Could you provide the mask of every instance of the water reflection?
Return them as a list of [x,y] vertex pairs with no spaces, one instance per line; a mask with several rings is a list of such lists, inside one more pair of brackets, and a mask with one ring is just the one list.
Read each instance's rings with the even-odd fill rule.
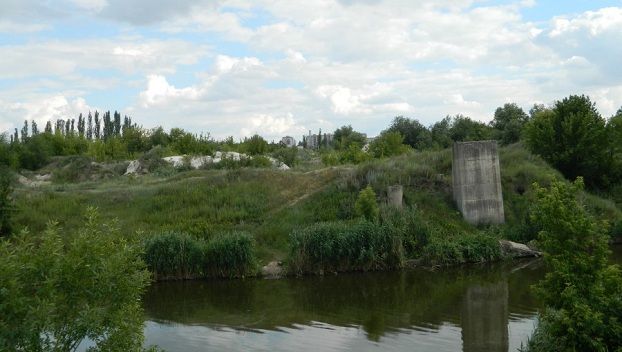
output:
[[381,348],[385,350],[413,350],[414,345],[423,350],[506,351],[515,349],[530,333],[538,306],[529,288],[543,276],[543,268],[539,259],[489,265],[480,265],[431,271],[418,270],[382,273],[343,274],[333,276],[275,280],[214,280],[158,283],[151,286],[144,298],[144,306],[148,323],[145,334],[149,343],[156,343],[172,351],[217,349],[254,350],[368,350]]

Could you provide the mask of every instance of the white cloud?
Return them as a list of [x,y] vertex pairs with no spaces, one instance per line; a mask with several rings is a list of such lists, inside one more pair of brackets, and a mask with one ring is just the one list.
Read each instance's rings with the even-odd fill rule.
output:
[[[0,31],[14,28],[30,34],[0,43],[0,79],[11,83],[0,87],[0,99],[9,122],[0,125],[20,127],[26,116],[60,116],[64,105],[67,113],[76,113],[78,98],[93,105],[118,104],[112,100],[106,104],[101,96],[124,94],[125,113],[146,127],[179,127],[196,132],[205,131],[218,138],[259,133],[276,140],[281,133],[295,136],[310,129],[329,131],[348,124],[372,136],[388,126],[394,115],[405,115],[429,125],[448,115],[462,114],[483,121],[490,120],[496,108],[512,101],[527,109],[535,102],[549,102],[573,94],[589,94],[606,117],[619,108],[622,77],[618,61],[622,54],[622,8],[604,8],[573,15],[561,13],[547,21],[532,21],[524,17],[523,8],[537,6],[534,0],[513,1],[501,6],[479,1],[437,0],[410,1],[406,0],[318,0],[304,4],[282,0],[184,0],[177,2],[134,0],[71,0],[73,8],[59,8],[47,21],[29,20],[23,15],[30,5],[38,20],[47,8],[39,2],[8,0],[6,8],[0,9]],[[63,16],[88,22],[84,36],[78,31],[40,36],[42,26],[53,31]],[[96,31],[103,24],[112,37]],[[51,98],[64,96],[63,104]]]
[[66,96],[60,95],[49,95],[45,96],[38,96],[34,99],[28,101],[16,102],[6,105],[2,104],[2,115],[17,116],[21,116],[21,123],[14,126],[21,128],[24,120],[35,121],[41,131],[49,120],[53,122],[58,119],[76,119],[80,113],[88,113],[89,110],[95,110],[88,106],[85,100],[79,97],[69,100]]

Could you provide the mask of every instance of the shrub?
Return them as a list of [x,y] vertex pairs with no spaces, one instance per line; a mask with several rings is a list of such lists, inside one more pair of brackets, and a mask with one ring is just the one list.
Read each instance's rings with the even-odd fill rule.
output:
[[233,233],[216,237],[207,243],[204,253],[203,270],[208,276],[219,277],[242,277],[252,272],[254,262],[255,244],[253,237],[247,233]]
[[248,275],[252,270],[254,262],[255,244],[253,237],[246,233],[233,233],[214,237],[211,241],[198,240],[188,235],[175,232],[170,232],[155,235],[146,242],[144,257],[148,268],[158,280],[183,279],[188,279],[204,277],[232,277]]
[[203,247],[200,242],[187,235],[174,232],[169,232],[156,235],[152,237],[146,242],[145,249],[144,258],[148,268],[158,280],[175,279],[188,279],[198,277],[201,275],[203,256]]
[[398,234],[403,237],[403,247],[408,258],[414,258],[420,255],[422,248],[426,246],[430,235],[431,229],[423,217],[420,211],[414,206],[401,209],[388,205],[386,205],[381,208],[381,223],[388,227],[391,233]]
[[12,215],[15,210],[12,197],[13,189],[11,182],[11,176],[8,167],[4,166],[0,166],[0,237],[10,235],[12,232]]
[[88,338],[94,346],[88,350],[109,351],[139,351],[143,340],[143,315],[140,298],[149,281],[149,274],[139,256],[140,245],[131,238],[121,236],[118,228],[113,224],[100,224],[95,208],[88,208],[84,227],[62,234],[70,239],[65,241],[55,223],[49,223],[46,232],[29,234],[26,230],[15,237],[13,242],[0,240],[0,339],[0,351],[74,351],[81,341]]
[[457,236],[453,238],[446,237],[441,239],[437,236],[432,238],[428,244],[424,247],[422,257],[425,263],[432,265],[452,265],[470,262],[483,262],[499,260],[504,258],[501,248],[498,241],[498,237],[486,232],[481,232],[474,234],[465,234]]
[[541,226],[538,243],[540,247],[545,252],[544,261],[550,269],[545,278],[536,287],[536,292],[542,301],[548,308],[541,317],[541,322],[528,346],[531,351],[545,350],[551,341],[555,341],[561,350],[574,351],[619,351],[622,347],[622,274],[618,266],[611,266],[607,263],[610,252],[608,246],[607,223],[595,219],[578,200],[577,196],[583,189],[583,179],[578,177],[572,186],[562,182],[554,182],[548,190],[536,184],[537,202],[532,214],[533,220]]
[[291,232],[290,239],[289,270],[295,274],[312,273],[322,274],[326,272],[373,270],[396,268],[403,266],[404,254],[400,233],[392,233],[388,227],[368,221],[360,221],[354,223],[340,222],[319,223],[307,228]]
[[354,207],[357,218],[361,218],[370,221],[374,222],[378,220],[379,216],[379,208],[377,204],[376,194],[369,184],[366,188],[360,191]]

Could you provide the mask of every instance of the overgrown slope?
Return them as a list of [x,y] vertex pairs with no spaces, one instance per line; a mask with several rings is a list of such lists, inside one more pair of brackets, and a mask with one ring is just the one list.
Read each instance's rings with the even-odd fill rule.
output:
[[[399,184],[403,186],[405,207],[416,210],[418,224],[428,237],[444,238],[476,233],[482,230],[463,221],[452,200],[451,175],[451,149],[437,152],[425,151],[353,166],[341,166],[325,168],[300,168],[286,171],[270,169],[199,170],[133,177],[121,176],[101,180],[34,187],[20,186],[16,188],[16,204],[19,209],[14,218],[17,229],[27,227],[33,231],[41,231],[49,220],[57,220],[61,227],[71,228],[80,225],[86,205],[95,205],[103,217],[116,218],[121,229],[126,232],[142,231],[146,238],[165,231],[176,231],[207,239],[219,233],[235,230],[248,232],[256,239],[259,260],[263,262],[285,258],[288,248],[288,237],[293,230],[307,227],[318,222],[354,219],[354,203],[360,190],[371,184],[381,204],[386,201],[388,186]],[[540,159],[530,154],[517,144],[500,149],[501,171],[506,220],[507,224],[487,230],[501,237],[525,241],[531,239],[537,230],[530,226],[528,211],[533,201],[531,187],[534,181],[546,186],[552,178],[562,177]],[[584,202],[598,215],[617,223],[622,216],[613,203],[589,195]]]

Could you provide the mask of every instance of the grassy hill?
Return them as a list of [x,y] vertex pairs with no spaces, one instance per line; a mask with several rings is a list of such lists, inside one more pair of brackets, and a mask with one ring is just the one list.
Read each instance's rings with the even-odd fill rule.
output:
[[[141,231],[145,238],[168,231],[182,232],[206,240],[223,233],[234,231],[248,232],[255,238],[257,260],[262,266],[269,261],[286,259],[291,231],[308,227],[319,222],[354,220],[354,204],[360,190],[371,184],[380,204],[386,203],[387,187],[397,184],[403,185],[405,211],[410,212],[414,231],[422,235],[414,239],[419,242],[437,239],[448,241],[466,235],[486,232],[494,236],[523,242],[534,238],[536,230],[530,224],[528,213],[533,201],[531,185],[534,181],[546,186],[553,178],[561,179],[561,175],[536,156],[531,155],[519,145],[500,148],[501,175],[506,219],[506,225],[479,228],[464,221],[452,200],[451,150],[419,152],[362,164],[331,167],[309,164],[289,170],[261,168],[247,168],[179,171],[169,167],[148,175],[123,177],[124,164],[98,165],[79,157],[59,160],[39,171],[52,174],[53,184],[38,186],[19,185],[15,190],[15,200],[18,210],[14,217],[15,229],[27,227],[31,231],[42,231],[49,220],[57,221],[62,229],[81,225],[85,207],[96,206],[103,218],[116,218],[123,233]],[[622,214],[613,202],[585,194],[584,203],[593,214],[619,225]],[[422,243],[411,243],[408,258],[419,258]]]

